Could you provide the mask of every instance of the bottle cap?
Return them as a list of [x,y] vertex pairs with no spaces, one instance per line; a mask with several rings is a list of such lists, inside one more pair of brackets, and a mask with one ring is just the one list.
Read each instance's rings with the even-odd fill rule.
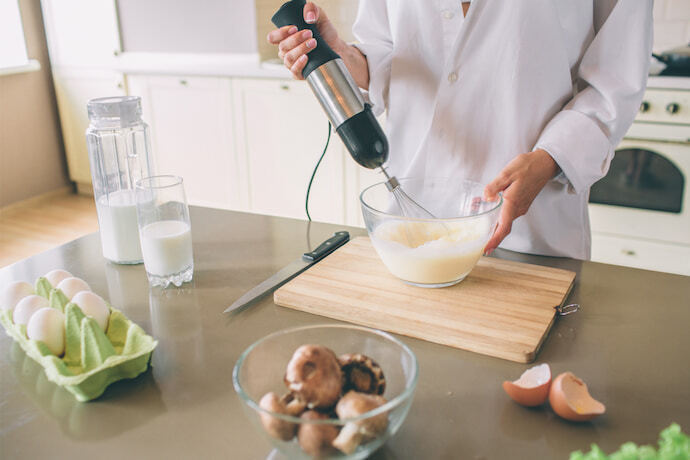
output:
[[141,105],[141,98],[137,96],[123,96],[119,97],[109,97],[97,98],[89,100],[87,107],[89,119],[93,121],[99,121],[118,122],[122,126],[127,126],[140,120],[142,112]]

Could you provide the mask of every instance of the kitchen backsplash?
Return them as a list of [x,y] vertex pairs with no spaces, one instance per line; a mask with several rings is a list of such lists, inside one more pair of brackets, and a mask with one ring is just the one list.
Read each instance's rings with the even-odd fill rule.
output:
[[659,52],[690,43],[690,0],[654,0],[654,43],[653,48],[655,52]]
[[[274,27],[270,19],[275,12],[285,0],[256,0],[257,41],[258,45],[258,50],[262,61],[268,59],[277,58],[277,48],[266,41],[266,36]],[[357,0],[319,0],[318,5],[326,11],[330,20],[332,21],[342,37],[347,41],[354,40],[351,29],[355,19],[359,1]]]

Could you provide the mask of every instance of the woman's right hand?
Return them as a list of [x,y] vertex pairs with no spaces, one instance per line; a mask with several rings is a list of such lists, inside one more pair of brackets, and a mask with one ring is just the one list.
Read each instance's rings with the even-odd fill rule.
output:
[[[271,31],[267,37],[267,41],[279,47],[279,56],[296,79],[303,80],[302,72],[308,60],[307,54],[316,47],[316,40],[312,37],[312,33],[309,29],[298,31],[294,25],[289,25]],[[324,11],[312,2],[307,2],[303,11],[305,23],[315,24],[319,33],[326,43],[335,51],[340,48],[343,43],[340,39],[335,28],[328,18]]]

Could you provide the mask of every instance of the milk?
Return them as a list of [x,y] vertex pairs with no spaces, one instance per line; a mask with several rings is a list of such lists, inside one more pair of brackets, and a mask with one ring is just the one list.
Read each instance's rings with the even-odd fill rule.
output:
[[481,256],[489,235],[488,222],[482,219],[475,219],[462,222],[425,222],[391,221],[379,225],[371,235],[372,242],[381,259],[392,274],[399,278],[413,283],[426,284],[441,284],[453,282],[462,279],[470,272]]
[[142,263],[142,257],[137,220],[136,197],[134,190],[120,190],[100,197],[96,202],[103,253],[104,257],[116,263]]
[[174,220],[163,220],[146,225],[141,230],[141,243],[146,271],[150,274],[158,276],[166,276],[179,273],[191,267],[193,263],[191,231],[190,227],[186,222]]

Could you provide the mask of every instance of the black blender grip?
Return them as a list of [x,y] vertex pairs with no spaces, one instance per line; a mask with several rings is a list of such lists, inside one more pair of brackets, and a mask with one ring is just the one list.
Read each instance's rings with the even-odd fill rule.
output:
[[313,37],[317,43],[317,47],[308,53],[308,60],[302,72],[304,79],[314,70],[327,62],[341,57],[334,52],[321,36],[318,31],[315,24],[307,24],[304,20],[304,9],[306,2],[305,0],[292,0],[283,4],[273,16],[271,20],[275,26],[280,27],[290,25],[294,25],[300,30],[308,29],[312,31]]

